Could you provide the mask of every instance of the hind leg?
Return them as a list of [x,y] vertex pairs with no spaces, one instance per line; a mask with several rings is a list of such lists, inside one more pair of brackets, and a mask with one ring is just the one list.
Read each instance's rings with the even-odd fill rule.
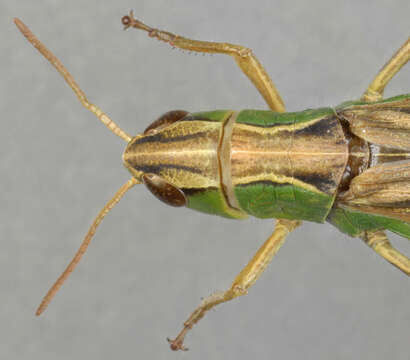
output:
[[410,38],[409,37],[405,43],[402,46],[383,67],[376,76],[370,84],[364,94],[362,95],[361,100],[369,102],[377,101],[382,99],[385,86],[386,86],[393,77],[410,59]]
[[380,255],[392,264],[398,268],[406,274],[410,276],[410,259],[405,256],[395,249],[391,244],[386,235],[384,231],[366,231],[362,237],[366,244],[368,245]]

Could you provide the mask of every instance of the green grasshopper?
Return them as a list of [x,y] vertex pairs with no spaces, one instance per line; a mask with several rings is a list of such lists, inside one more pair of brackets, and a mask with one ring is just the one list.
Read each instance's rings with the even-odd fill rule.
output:
[[278,219],[273,233],[234,280],[229,290],[206,297],[185,322],[182,330],[174,340],[168,339],[172,350],[187,350],[182,344],[186,333],[214,306],[245,294],[260,276],[288,236],[303,220],[321,223],[329,222],[348,235],[360,238],[380,255],[405,273],[410,276],[410,259],[392,247],[385,233],[387,229],[410,240],[410,94],[383,99],[384,88],[392,78],[410,59],[410,37],[384,66],[358,101],[345,102],[338,106],[287,113],[278,91],[261,64],[249,48],[227,43],[196,41],[150,27],[135,19],[132,12],[121,19],[125,29],[132,27],[146,31],[148,35],[178,48],[195,52],[225,54],[233,57],[244,74],[248,77],[265,100],[271,110],[221,110],[192,113],[180,110],[171,111],[158,118],[142,134],[132,137],[115,124],[100,108],[90,102],[65,67],[31,32],[20,20],[15,19],[15,23],[23,34],[60,73],[84,106],[115,134],[125,140],[127,144],[123,157],[124,164],[132,176],[103,208],[95,219],[78,251],[66,269],[45,296],[36,313],[40,315],[80,260],[103,218],[134,185],[143,183],[159,199],[172,206],[185,206],[206,213],[234,219],[243,219],[249,216]]

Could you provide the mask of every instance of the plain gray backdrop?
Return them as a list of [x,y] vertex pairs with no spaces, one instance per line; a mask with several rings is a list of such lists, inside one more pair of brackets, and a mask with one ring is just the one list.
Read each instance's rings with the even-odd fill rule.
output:
[[[349,238],[328,224],[306,224],[293,233],[249,295],[218,307],[204,318],[186,339],[187,353],[171,353],[165,338],[175,336],[192,310],[211,292],[225,289],[273,229],[273,220],[234,221],[167,206],[155,199],[142,185],[131,190],[100,226],[86,256],[40,319],[33,316],[36,306],[76,251],[95,214],[130,176],[120,162],[125,143],[113,135],[79,104],[72,92],[56,72],[19,33],[11,20],[16,15],[25,21],[37,35],[60,58],[89,97],[129,133],[139,133],[166,110],[177,109],[194,111],[229,108],[267,108],[261,97],[229,57],[188,54],[148,38],[145,32],[123,31],[119,20],[131,9],[148,24],[196,39],[233,42],[252,48],[280,90],[289,111],[332,105],[359,97],[378,70],[410,34],[410,1],[295,1],[285,0],[187,1],[143,0],[95,1],[19,1],[3,0],[0,4],[1,81],[0,85],[1,121],[0,144],[1,161],[0,286],[0,359],[231,359],[380,359],[409,360],[410,347],[410,279],[371,251],[359,240]],[[386,97],[410,91],[410,65],[406,66],[387,88]],[[395,245],[410,255],[409,240],[391,236]]]

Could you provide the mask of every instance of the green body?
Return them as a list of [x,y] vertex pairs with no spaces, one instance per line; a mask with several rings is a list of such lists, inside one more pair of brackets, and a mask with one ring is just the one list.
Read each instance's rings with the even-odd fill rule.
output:
[[[387,214],[374,206],[369,211],[367,207],[350,206],[348,201],[344,201],[341,195],[347,191],[341,187],[342,181],[350,183],[356,176],[347,170],[359,158],[360,166],[356,165],[357,176],[373,166],[368,160],[372,143],[350,131],[349,122],[355,114],[370,113],[394,110],[401,116],[409,110],[410,95],[403,95],[371,104],[372,109],[366,109],[370,104],[359,102],[347,102],[335,108],[323,108],[290,113],[279,113],[270,111],[244,110],[240,111],[222,110],[189,114],[175,122],[148,134],[138,136],[130,142],[124,154],[124,162],[133,175],[138,178],[145,173],[154,173],[182,191],[186,197],[186,206],[199,211],[231,218],[245,218],[249,215],[261,218],[272,218],[313,221],[321,223],[328,221],[348,235],[357,236],[367,230],[388,229],[410,239],[410,225],[406,217]],[[352,153],[357,147],[357,141],[361,147],[361,152]]]

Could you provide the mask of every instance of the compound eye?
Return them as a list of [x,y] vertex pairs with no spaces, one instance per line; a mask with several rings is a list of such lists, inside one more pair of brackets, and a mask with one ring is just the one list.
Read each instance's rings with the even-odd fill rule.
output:
[[180,110],[175,110],[167,112],[161,116],[145,129],[144,134],[146,134],[154,131],[155,130],[159,130],[168,126],[169,125],[182,119],[187,115],[190,114],[186,111]]
[[142,176],[144,183],[147,187],[150,192],[156,197],[163,202],[171,206],[178,207],[185,206],[187,202],[186,198],[184,194],[180,189],[169,183],[156,174],[149,173]]

